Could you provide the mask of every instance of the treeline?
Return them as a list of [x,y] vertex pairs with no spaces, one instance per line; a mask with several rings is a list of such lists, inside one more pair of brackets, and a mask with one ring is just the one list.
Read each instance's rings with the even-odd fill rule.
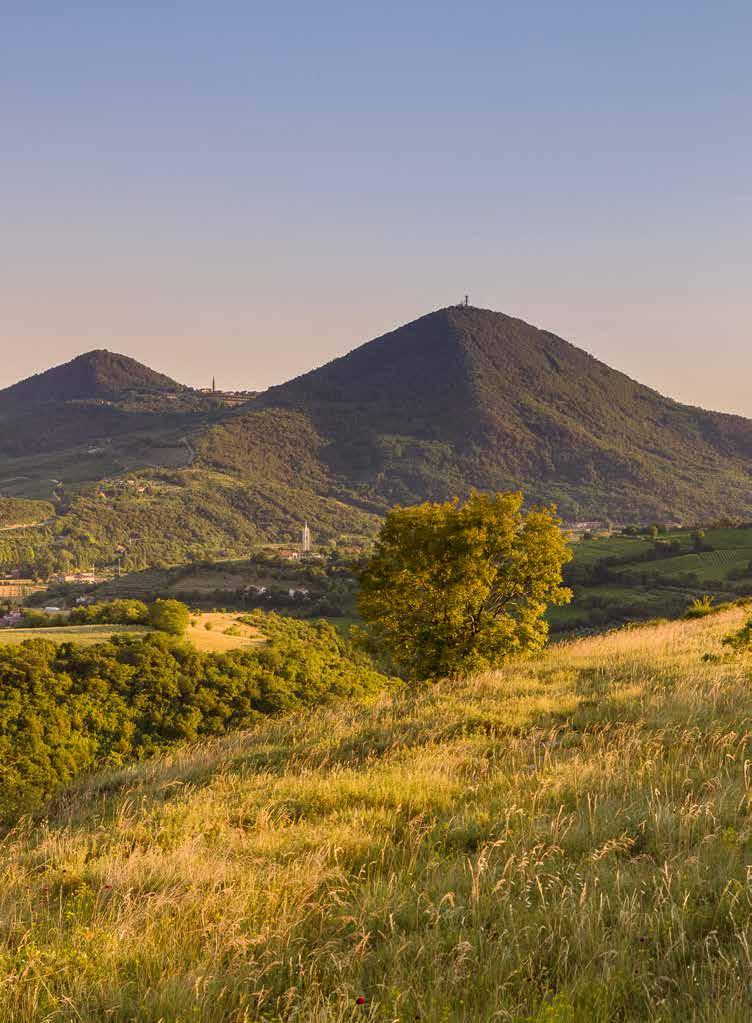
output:
[[111,601],[98,602],[75,608],[68,612],[49,612],[30,609],[25,611],[21,626],[25,628],[42,628],[64,624],[69,625],[118,624],[148,626],[175,635],[181,635],[189,624],[190,612],[186,605],[174,599],[158,599],[149,604],[135,599],[116,599]]
[[34,500],[6,497],[0,497],[0,528],[7,528],[11,526],[35,523],[43,521],[55,515],[54,506],[49,502],[42,500]]
[[354,649],[326,622],[309,623],[253,612],[245,620],[260,629],[269,641],[262,646],[223,653],[204,653],[161,632],[142,637],[125,636],[88,648],[71,643],[55,644],[43,639],[30,639],[18,647],[0,646],[0,820],[7,823],[23,813],[38,810],[55,791],[78,775],[105,766],[119,766],[175,745],[249,726],[262,715],[342,697],[370,695],[390,683],[364,654]]
[[216,564],[211,562],[196,563],[175,569],[170,574],[171,585],[181,584],[180,595],[192,604],[270,610],[294,609],[307,617],[338,617],[357,614],[355,607],[358,591],[357,575],[363,560],[339,554],[335,543],[326,547],[326,557],[316,561],[298,562],[283,560],[272,552],[262,551],[253,554],[250,559],[239,564],[238,585],[217,587],[209,591],[203,587],[190,585],[190,579],[200,580],[202,570],[210,573],[216,570]]

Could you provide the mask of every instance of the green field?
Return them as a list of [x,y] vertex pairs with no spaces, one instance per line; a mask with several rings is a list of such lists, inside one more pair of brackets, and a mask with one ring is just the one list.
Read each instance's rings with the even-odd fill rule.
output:
[[656,538],[615,535],[581,540],[572,544],[573,560],[566,568],[565,577],[575,593],[571,605],[550,609],[548,617],[554,632],[600,629],[630,621],[681,615],[692,601],[708,594],[718,602],[734,601],[752,593],[752,527],[709,527],[699,539],[703,549],[696,550],[697,540],[692,529],[661,532]]
[[752,707],[748,662],[709,664],[702,660],[744,616],[737,610],[703,620],[621,632],[552,647],[540,658],[459,684],[446,683],[368,706],[350,703],[265,721],[249,732],[78,782],[51,807],[44,825],[22,824],[0,846],[3,936],[1,1022],[69,1021],[242,1023],[386,1021],[561,1023],[745,1023],[752,1011],[749,969],[752,932],[750,786]]
[[63,626],[32,628],[4,629],[0,630],[0,645],[17,645],[27,640],[40,639],[46,639],[56,643],[71,642],[89,646],[106,641],[115,635],[130,634],[144,634],[150,631],[147,627],[135,625],[82,625],[78,626]]
[[653,545],[651,541],[645,538],[639,538],[625,537],[617,534],[610,537],[596,537],[591,540],[582,540],[573,544],[573,550],[578,563],[585,565],[594,564],[601,561],[605,558],[617,557],[631,559],[643,554],[650,550]]
[[[259,631],[238,621],[238,615],[234,613],[206,613],[194,612],[184,637],[200,651],[218,652],[252,646],[265,641]],[[112,636],[130,634],[145,634],[153,630],[145,626],[137,625],[62,625],[50,627],[6,629],[0,630],[0,645],[17,645],[27,640],[46,639],[56,643],[69,642],[89,646],[108,641]]]
[[752,546],[720,549],[706,552],[688,554],[662,560],[650,565],[650,572],[658,576],[676,576],[685,573],[696,573],[701,582],[721,583],[727,579],[729,570],[745,568],[752,560]]

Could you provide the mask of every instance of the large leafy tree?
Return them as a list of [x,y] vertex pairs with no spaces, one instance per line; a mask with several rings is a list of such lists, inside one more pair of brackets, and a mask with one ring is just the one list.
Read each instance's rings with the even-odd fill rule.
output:
[[536,651],[544,645],[549,630],[544,616],[548,604],[568,602],[572,593],[562,585],[562,567],[572,556],[553,507],[522,512],[522,493],[472,494],[465,502],[429,503],[391,510],[379,535],[373,556],[362,575],[359,609],[377,646],[388,653],[399,671],[412,680],[461,675],[495,666],[511,656]]
[[189,624],[190,614],[188,607],[181,602],[174,599],[157,599],[151,606],[149,610],[149,619],[154,628],[175,635],[182,635]]

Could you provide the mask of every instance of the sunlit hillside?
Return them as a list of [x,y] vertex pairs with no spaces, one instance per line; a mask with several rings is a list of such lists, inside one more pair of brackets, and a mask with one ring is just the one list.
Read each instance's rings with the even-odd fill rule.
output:
[[5,839],[0,850],[0,1021],[223,1021],[523,1021],[748,1021],[752,1002],[752,664],[742,659],[713,664],[702,660],[744,616],[735,610],[699,621],[637,629],[550,648],[543,658],[456,686],[447,684],[365,705],[350,703],[265,721],[254,730],[159,761],[96,777],[66,791],[44,825],[25,823]]

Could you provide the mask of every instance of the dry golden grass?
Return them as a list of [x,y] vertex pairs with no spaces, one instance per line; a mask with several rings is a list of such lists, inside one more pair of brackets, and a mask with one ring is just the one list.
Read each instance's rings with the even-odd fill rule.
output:
[[247,733],[146,764],[84,780],[59,799],[46,824],[21,824],[0,846],[0,1021],[39,1021],[273,1021],[529,1021],[559,1023],[590,1021],[746,1021],[752,1018],[752,692],[749,663],[707,664],[701,659],[742,616],[735,611],[712,618],[626,632],[553,647],[540,659],[452,686],[448,684],[362,706],[351,704],[270,720]]
[[213,612],[191,614],[191,622],[185,633],[186,637],[197,649],[208,652],[223,652],[228,650],[257,645],[264,642],[265,638],[256,627],[241,623],[239,613]]

